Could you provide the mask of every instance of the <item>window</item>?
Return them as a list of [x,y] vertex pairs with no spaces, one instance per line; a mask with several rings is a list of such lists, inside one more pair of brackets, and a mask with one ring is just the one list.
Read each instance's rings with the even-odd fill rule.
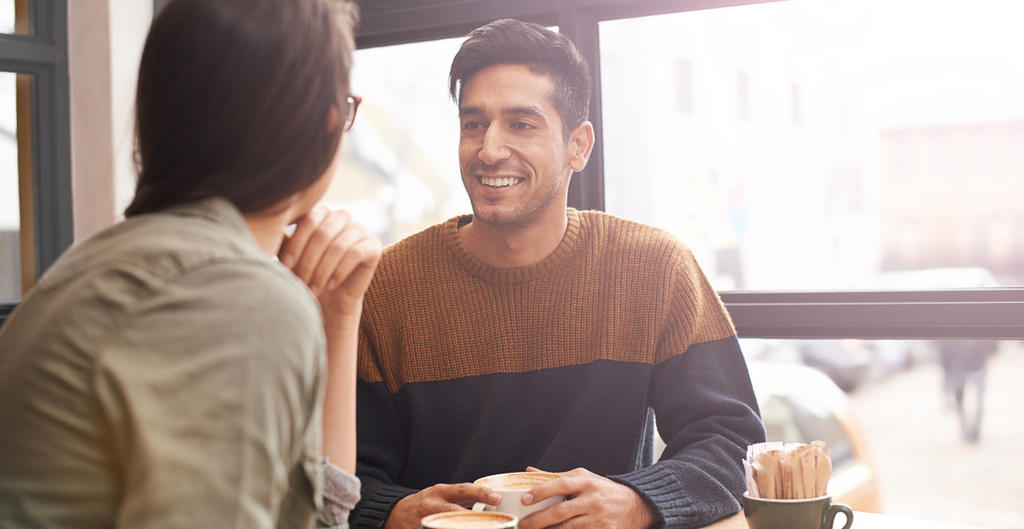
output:
[[[882,289],[918,284],[918,288],[1024,286],[1024,262],[1015,257],[1012,223],[1024,178],[1013,157],[1024,120],[1024,109],[1013,86],[1024,89],[1024,67],[1009,50],[1024,47],[1024,35],[1008,24],[973,28],[956,24],[966,4],[953,2],[927,4],[934,17],[922,18],[907,5],[890,11],[890,3],[792,1],[601,22],[602,87],[608,94],[620,94],[619,83],[629,86],[634,98],[604,98],[607,211],[664,227],[690,244],[719,290],[763,290]],[[644,64],[672,61],[680,52],[709,67],[693,89],[699,94],[735,94],[734,108],[711,102],[694,129],[668,120],[657,110],[673,102],[662,98]],[[835,101],[857,101],[845,124],[838,123]],[[1012,17],[1020,8],[1004,1],[1001,16]],[[978,69],[976,57],[986,57],[996,68]],[[913,39],[905,38],[908,26],[923,30]],[[639,171],[647,182],[638,190],[634,184]],[[810,135],[794,134],[794,128],[806,128]]]
[[795,83],[791,85],[791,105],[792,127],[799,128],[801,124],[801,102],[799,85]]
[[67,57],[67,0],[0,0],[0,325],[39,274],[48,267],[73,240],[72,222]]
[[[748,356],[816,357],[827,372],[829,354],[860,362],[829,373],[844,385],[867,379],[912,380],[920,390],[905,398],[890,391],[895,384],[864,384],[850,394],[855,404],[888,412],[872,418],[867,427],[892,431],[878,451],[880,472],[907,473],[908,449],[926,437],[956,442],[960,426],[941,398],[942,374],[935,348],[944,338],[1002,340],[989,368],[989,395],[1000,405],[986,410],[986,419],[1004,442],[1019,443],[1017,377],[1024,355],[1024,215],[1009,204],[1024,191],[1024,84],[1024,64],[1012,55],[1023,46],[1016,22],[1024,18],[1024,5],[1017,0],[705,0],[666,2],[659,0],[535,0],[512,2],[422,0],[397,7],[364,2],[359,47],[369,48],[458,37],[491,20],[507,16],[554,26],[573,38],[590,63],[595,80],[590,116],[598,142],[585,173],[574,176],[569,205],[608,211],[665,227],[690,244],[730,311]],[[883,492],[921,510],[889,513],[926,518],[940,512],[973,525],[1008,526],[1021,515],[1015,498],[1002,499],[995,519],[963,516],[964,505],[991,501],[982,486],[948,500],[927,487],[894,485]],[[775,417],[773,435],[787,439],[810,427],[834,433],[836,423],[813,413],[792,414],[804,402],[773,400],[762,409]],[[957,471],[928,464],[936,470],[909,474],[921,484]],[[953,449],[956,461],[974,460],[976,447],[964,444]],[[919,361],[926,367],[902,372],[900,365]]]
[[9,34],[14,33],[14,28],[15,14],[14,9],[15,5],[13,0],[4,0],[0,2],[0,33]]
[[742,121],[747,121],[751,118],[750,85],[749,75],[745,72],[741,71],[736,74],[736,118]]
[[17,99],[19,81],[23,80],[27,86],[28,78],[19,79],[19,75],[9,72],[0,72],[0,303],[13,303],[19,301],[22,293],[21,264],[21,216],[19,174],[18,110]]
[[32,34],[31,18],[23,15],[28,9],[28,0],[0,0],[0,34]]
[[452,59],[463,39],[445,39],[435,41],[358,50],[355,54],[351,85],[352,92],[364,96],[358,118],[343,142],[343,159],[339,174],[323,198],[331,207],[348,209],[366,229],[389,244],[456,215],[472,212],[462,184],[457,155],[459,136],[457,107],[448,94],[447,73]]
[[679,111],[684,115],[691,115],[694,113],[693,92],[692,66],[690,61],[685,59],[678,59],[676,62],[676,74],[678,86],[677,92],[678,96],[677,102]]
[[[605,210],[665,227],[689,243],[730,309],[741,336],[769,338],[1023,338],[1024,296],[1018,286],[1024,286],[1024,219],[1011,204],[1020,193],[1024,133],[1015,124],[1024,114],[1022,63],[1011,57],[1021,38],[1012,23],[1024,8],[1013,0],[855,1],[790,0],[711,9],[736,2],[708,0],[685,6],[654,1],[580,0],[569,6],[548,0],[496,5],[478,0],[419,3],[401,8],[365,3],[358,44],[363,49],[462,36],[487,21],[507,16],[563,28],[587,56],[596,79],[591,111],[597,142],[589,167],[570,185],[570,206]],[[663,138],[652,132],[674,121],[658,111],[681,107],[680,87],[688,69],[693,103],[701,108]],[[930,186],[912,182],[927,164],[936,165],[930,151],[946,157]],[[998,185],[983,186],[955,175],[970,166],[995,168],[991,175],[974,175]],[[995,129],[992,142],[970,139],[972,124]],[[749,121],[738,121],[738,93],[746,90]]]

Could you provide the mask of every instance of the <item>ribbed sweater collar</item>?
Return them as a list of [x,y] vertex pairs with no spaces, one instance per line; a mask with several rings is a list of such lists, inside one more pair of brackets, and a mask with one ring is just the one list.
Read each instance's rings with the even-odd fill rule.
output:
[[505,269],[491,267],[479,261],[470,254],[459,237],[458,228],[470,220],[472,215],[459,216],[448,220],[443,227],[443,236],[446,244],[455,260],[473,277],[492,284],[508,284],[523,283],[543,278],[555,270],[571,256],[576,247],[581,231],[581,221],[579,213],[573,208],[567,208],[567,226],[566,231],[558,247],[542,261],[525,267]]

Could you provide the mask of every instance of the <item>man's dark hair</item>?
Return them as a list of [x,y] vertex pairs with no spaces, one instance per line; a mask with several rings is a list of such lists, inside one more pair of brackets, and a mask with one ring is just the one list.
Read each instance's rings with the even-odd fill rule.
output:
[[587,120],[591,93],[591,79],[588,65],[573,43],[566,36],[550,31],[538,24],[509,19],[501,19],[474,30],[463,44],[453,60],[449,79],[451,96],[457,103],[461,102],[466,83],[478,72],[492,65],[501,64],[526,65],[532,73],[550,76],[555,86],[552,102],[562,121],[564,139],[568,140],[570,134],[579,125]]
[[161,210],[176,204],[217,196],[230,200],[244,213],[265,211],[316,183],[332,161],[344,127],[343,123],[328,131],[328,117],[333,107],[343,120],[346,112],[353,41],[352,28],[356,15],[354,4],[345,0],[170,0],[152,24],[141,59],[137,89],[135,158],[139,176],[136,194],[125,215],[129,216]]

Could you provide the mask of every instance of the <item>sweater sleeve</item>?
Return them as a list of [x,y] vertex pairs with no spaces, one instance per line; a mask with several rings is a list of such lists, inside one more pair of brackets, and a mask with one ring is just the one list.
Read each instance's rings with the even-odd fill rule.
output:
[[357,383],[357,475],[361,483],[361,499],[349,516],[349,522],[352,528],[382,528],[394,507],[402,498],[419,491],[397,485],[405,462],[404,455],[408,453],[407,429],[379,369],[366,326],[369,318],[364,318],[363,329],[360,334],[359,351],[359,376]]
[[[649,406],[655,411],[658,431],[667,446],[660,459],[653,466],[611,478],[633,488],[655,508],[662,521],[661,527],[682,528],[700,527],[738,512],[745,483],[742,462],[747,445],[764,441],[765,435],[746,365],[724,307],[694,262],[679,279],[678,273],[668,319],[659,343],[666,358],[654,366],[648,397]],[[724,319],[728,329],[726,337],[708,328],[722,326]]]
[[667,446],[660,460],[652,466],[612,478],[633,488],[652,504],[663,521],[662,527],[687,528],[704,526],[739,511],[741,498],[745,485],[742,463],[747,445],[764,441],[764,433],[742,355],[734,338],[694,345],[684,354],[676,355],[657,367],[651,389],[658,430]]

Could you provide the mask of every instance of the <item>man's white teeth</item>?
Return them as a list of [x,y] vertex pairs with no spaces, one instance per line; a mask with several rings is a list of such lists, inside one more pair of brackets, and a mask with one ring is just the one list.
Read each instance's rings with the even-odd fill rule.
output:
[[496,187],[511,186],[517,184],[523,180],[520,178],[511,178],[507,177],[503,178],[499,178],[481,177],[481,181],[484,185]]

